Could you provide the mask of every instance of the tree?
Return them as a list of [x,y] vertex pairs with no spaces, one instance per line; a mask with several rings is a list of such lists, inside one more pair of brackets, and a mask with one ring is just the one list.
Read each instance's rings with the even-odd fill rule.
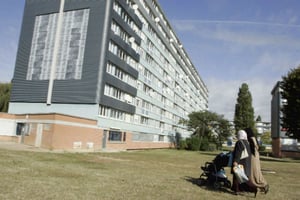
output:
[[11,84],[9,83],[0,83],[0,112],[8,112],[8,107],[10,98]]
[[226,140],[229,135],[231,135],[229,121],[225,119],[224,118],[223,116],[213,112],[207,111],[200,111],[198,112],[193,112],[188,115],[189,119],[187,122],[187,126],[189,130],[194,132],[193,137],[197,137],[197,139],[199,142],[199,149],[205,150],[205,148],[201,148],[204,146],[202,145],[208,145],[208,143],[214,143],[219,148],[221,147],[222,143]]
[[261,137],[261,142],[264,144],[271,144],[272,139],[271,138],[271,132],[269,131],[267,132],[265,132]]
[[257,118],[256,117],[256,122],[262,122],[261,116],[259,114]]
[[239,89],[237,100],[237,102],[235,106],[235,113],[234,118],[235,130],[238,131],[238,130],[248,128],[248,127],[253,129],[254,130],[255,130],[254,111],[253,107],[252,106],[252,97],[247,84],[245,83],[243,83]]
[[298,66],[298,68],[293,69],[289,71],[287,75],[282,77],[283,79],[280,86],[282,90],[281,94],[283,99],[287,102],[283,104],[282,111],[283,115],[282,120],[282,127],[287,128],[287,135],[292,138],[299,139],[300,139],[300,85],[300,66]]

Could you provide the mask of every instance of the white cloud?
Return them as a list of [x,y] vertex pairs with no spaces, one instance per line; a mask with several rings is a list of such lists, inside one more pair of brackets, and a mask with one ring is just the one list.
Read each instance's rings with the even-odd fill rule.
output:
[[175,20],[174,23],[175,27],[178,31],[185,32],[190,32],[202,38],[206,38],[214,40],[219,40],[225,42],[229,42],[241,45],[252,46],[258,46],[269,45],[276,46],[299,47],[300,43],[299,36],[291,37],[291,34],[287,35],[286,36],[288,29],[293,31],[300,32],[300,25],[283,24],[254,22],[244,21],[218,21],[188,20]]
[[234,113],[234,109],[236,101],[238,88],[237,86],[239,85],[238,81],[231,81],[219,80],[214,78],[210,78],[210,79],[206,81],[206,83],[209,89],[209,109],[214,112],[224,115],[226,119],[231,120],[233,120]]

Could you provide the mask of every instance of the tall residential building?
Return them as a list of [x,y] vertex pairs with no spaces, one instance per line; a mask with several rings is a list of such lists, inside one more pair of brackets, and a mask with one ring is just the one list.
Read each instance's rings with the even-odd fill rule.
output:
[[8,113],[15,114],[28,114],[55,113],[95,120],[99,128],[105,130],[112,130],[107,137],[112,141],[124,140],[124,132],[131,133],[131,141],[164,142],[169,143],[177,131],[184,137],[189,135],[186,127],[178,122],[183,119],[187,119],[190,112],[208,109],[208,90],[156,0],[26,0],[14,75],[12,83],[12,90]]
[[280,87],[281,82],[279,80],[274,87],[271,92],[272,97],[271,104],[271,134],[272,138],[275,138],[288,137],[284,134],[286,133],[281,124],[282,124],[281,120],[282,114],[281,108],[285,101],[281,96],[281,91],[282,89]]
[[282,108],[287,102],[287,100],[282,98],[281,91],[282,93],[281,83],[279,80],[275,85],[271,92],[272,97],[271,104],[271,129],[272,143],[272,147],[273,155],[276,157],[300,157],[300,153],[299,155],[300,150],[297,143],[297,139],[295,139],[289,138],[286,134],[287,129],[286,128],[282,126],[282,120],[281,118],[283,117]]

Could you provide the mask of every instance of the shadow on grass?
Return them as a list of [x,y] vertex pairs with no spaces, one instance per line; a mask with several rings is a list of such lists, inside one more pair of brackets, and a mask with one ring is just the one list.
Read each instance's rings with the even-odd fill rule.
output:
[[[218,193],[224,193],[230,194],[236,196],[236,193],[231,190],[230,188],[223,186],[217,189],[212,185],[211,185],[206,182],[202,182],[200,178],[196,178],[187,176],[183,178],[185,179],[184,180],[198,186],[203,189],[213,192]],[[243,196],[249,198],[255,198],[255,196],[253,196],[253,192],[241,192],[237,195],[239,196]]]
[[229,189],[231,188],[221,187],[218,189],[216,189],[212,186],[214,185],[211,185],[205,182],[201,181],[201,179],[200,178],[196,178],[187,176],[182,179],[187,180],[185,181],[189,182],[200,187],[201,188],[214,192],[218,192],[219,194],[219,192],[226,193],[234,195],[234,192]]

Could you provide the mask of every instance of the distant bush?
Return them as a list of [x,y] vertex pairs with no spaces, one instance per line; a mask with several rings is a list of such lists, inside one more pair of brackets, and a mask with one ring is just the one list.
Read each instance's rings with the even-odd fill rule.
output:
[[209,143],[209,145],[207,151],[216,151],[217,150],[216,146],[217,145],[213,143]]
[[186,140],[182,139],[180,140],[179,141],[177,145],[177,149],[182,150],[183,150],[187,149],[187,145]]
[[203,151],[208,151],[209,147],[209,141],[207,137],[204,137],[201,142],[200,150]]
[[198,151],[199,149],[200,141],[198,137],[193,137],[193,136],[189,138],[186,138],[187,150]]
[[209,140],[207,137],[203,137],[201,141],[200,138],[196,136],[192,136],[192,137],[184,139],[179,140],[177,147],[177,149],[183,150],[184,149],[192,151],[213,151],[217,150],[217,145]]
[[260,147],[259,145],[259,151],[262,152],[266,150],[266,147],[261,145]]

